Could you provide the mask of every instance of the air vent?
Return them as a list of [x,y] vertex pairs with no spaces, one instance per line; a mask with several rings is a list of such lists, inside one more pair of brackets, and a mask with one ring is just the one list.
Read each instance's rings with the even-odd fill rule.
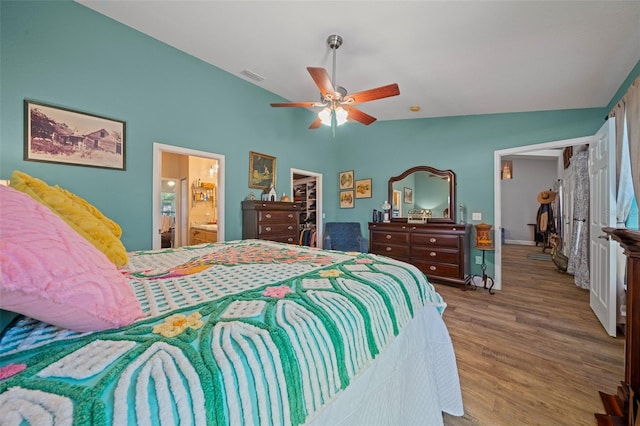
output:
[[261,76],[249,70],[246,69],[240,72],[240,74],[241,74],[256,82],[260,82],[264,80],[264,77]]

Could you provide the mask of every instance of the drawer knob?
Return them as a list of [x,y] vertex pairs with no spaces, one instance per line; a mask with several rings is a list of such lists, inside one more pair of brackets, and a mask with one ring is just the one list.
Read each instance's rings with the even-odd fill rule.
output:
[[288,228],[288,230],[292,230],[293,228],[294,227],[290,225]]
[[432,243],[434,243],[438,240],[437,239],[432,237],[433,238],[431,238],[428,240]]
[[393,237],[389,234],[388,234],[384,237],[387,239],[391,239]]
[[428,268],[432,271],[434,271],[438,268],[435,266],[431,266]]
[[270,219],[272,216],[272,215],[268,213],[268,214],[265,215],[265,217]]
[[291,238],[290,236],[288,239],[288,242],[292,242],[293,240],[292,236]]
[[393,249],[390,247],[386,247],[385,251],[386,250],[388,252],[389,252]]
[[289,219],[290,218],[293,218],[294,217],[293,214],[289,213],[291,214],[288,214]]
[[266,226],[265,231],[269,232],[273,229],[271,227],[267,227]]
[[432,253],[431,251],[429,255],[432,257],[435,257],[437,254],[438,253],[432,251]]

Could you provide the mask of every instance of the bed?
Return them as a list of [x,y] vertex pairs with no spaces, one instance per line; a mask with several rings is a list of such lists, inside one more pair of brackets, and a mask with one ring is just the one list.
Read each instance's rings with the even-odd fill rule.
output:
[[[454,351],[442,315],[446,305],[424,275],[411,265],[378,255],[330,251],[258,240],[244,240],[153,251],[130,252],[126,265],[115,270],[139,305],[138,314],[115,327],[108,324],[99,330],[82,330],[82,323],[72,329],[21,314],[2,333],[0,341],[0,424],[152,424],[296,424],[443,424],[442,413],[464,414]],[[10,237],[2,240],[3,281],[14,265],[6,256]],[[73,314],[75,300],[52,322],[77,321]],[[134,311],[122,301],[112,306],[121,318]],[[118,297],[101,294],[98,312]],[[100,292],[111,292],[112,288],[101,281]],[[10,286],[3,282],[2,304]],[[11,204],[3,197],[3,210]],[[48,315],[42,308],[34,316]],[[10,233],[3,223],[3,237]]]

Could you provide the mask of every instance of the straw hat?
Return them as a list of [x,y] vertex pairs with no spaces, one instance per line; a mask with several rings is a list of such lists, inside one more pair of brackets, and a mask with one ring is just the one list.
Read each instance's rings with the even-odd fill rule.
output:
[[537,199],[540,204],[548,204],[554,201],[556,197],[556,193],[550,190],[546,191],[542,191],[537,195]]

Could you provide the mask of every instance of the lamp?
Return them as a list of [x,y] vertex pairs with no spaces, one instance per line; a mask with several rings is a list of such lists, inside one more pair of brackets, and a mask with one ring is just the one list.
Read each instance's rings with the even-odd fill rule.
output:
[[508,160],[504,160],[506,161],[502,161],[501,174],[501,179],[504,180],[508,180],[512,179],[513,173],[513,165],[512,161]]
[[383,204],[382,203],[381,208],[384,212],[383,218],[383,222],[390,222],[389,211],[391,209],[391,205],[386,199]]
[[319,117],[323,125],[330,126],[332,125],[332,119],[334,115],[336,120],[336,125],[342,125],[347,121],[348,113],[345,109],[340,106],[335,107],[333,104],[331,107],[326,107],[318,113],[318,117]]

